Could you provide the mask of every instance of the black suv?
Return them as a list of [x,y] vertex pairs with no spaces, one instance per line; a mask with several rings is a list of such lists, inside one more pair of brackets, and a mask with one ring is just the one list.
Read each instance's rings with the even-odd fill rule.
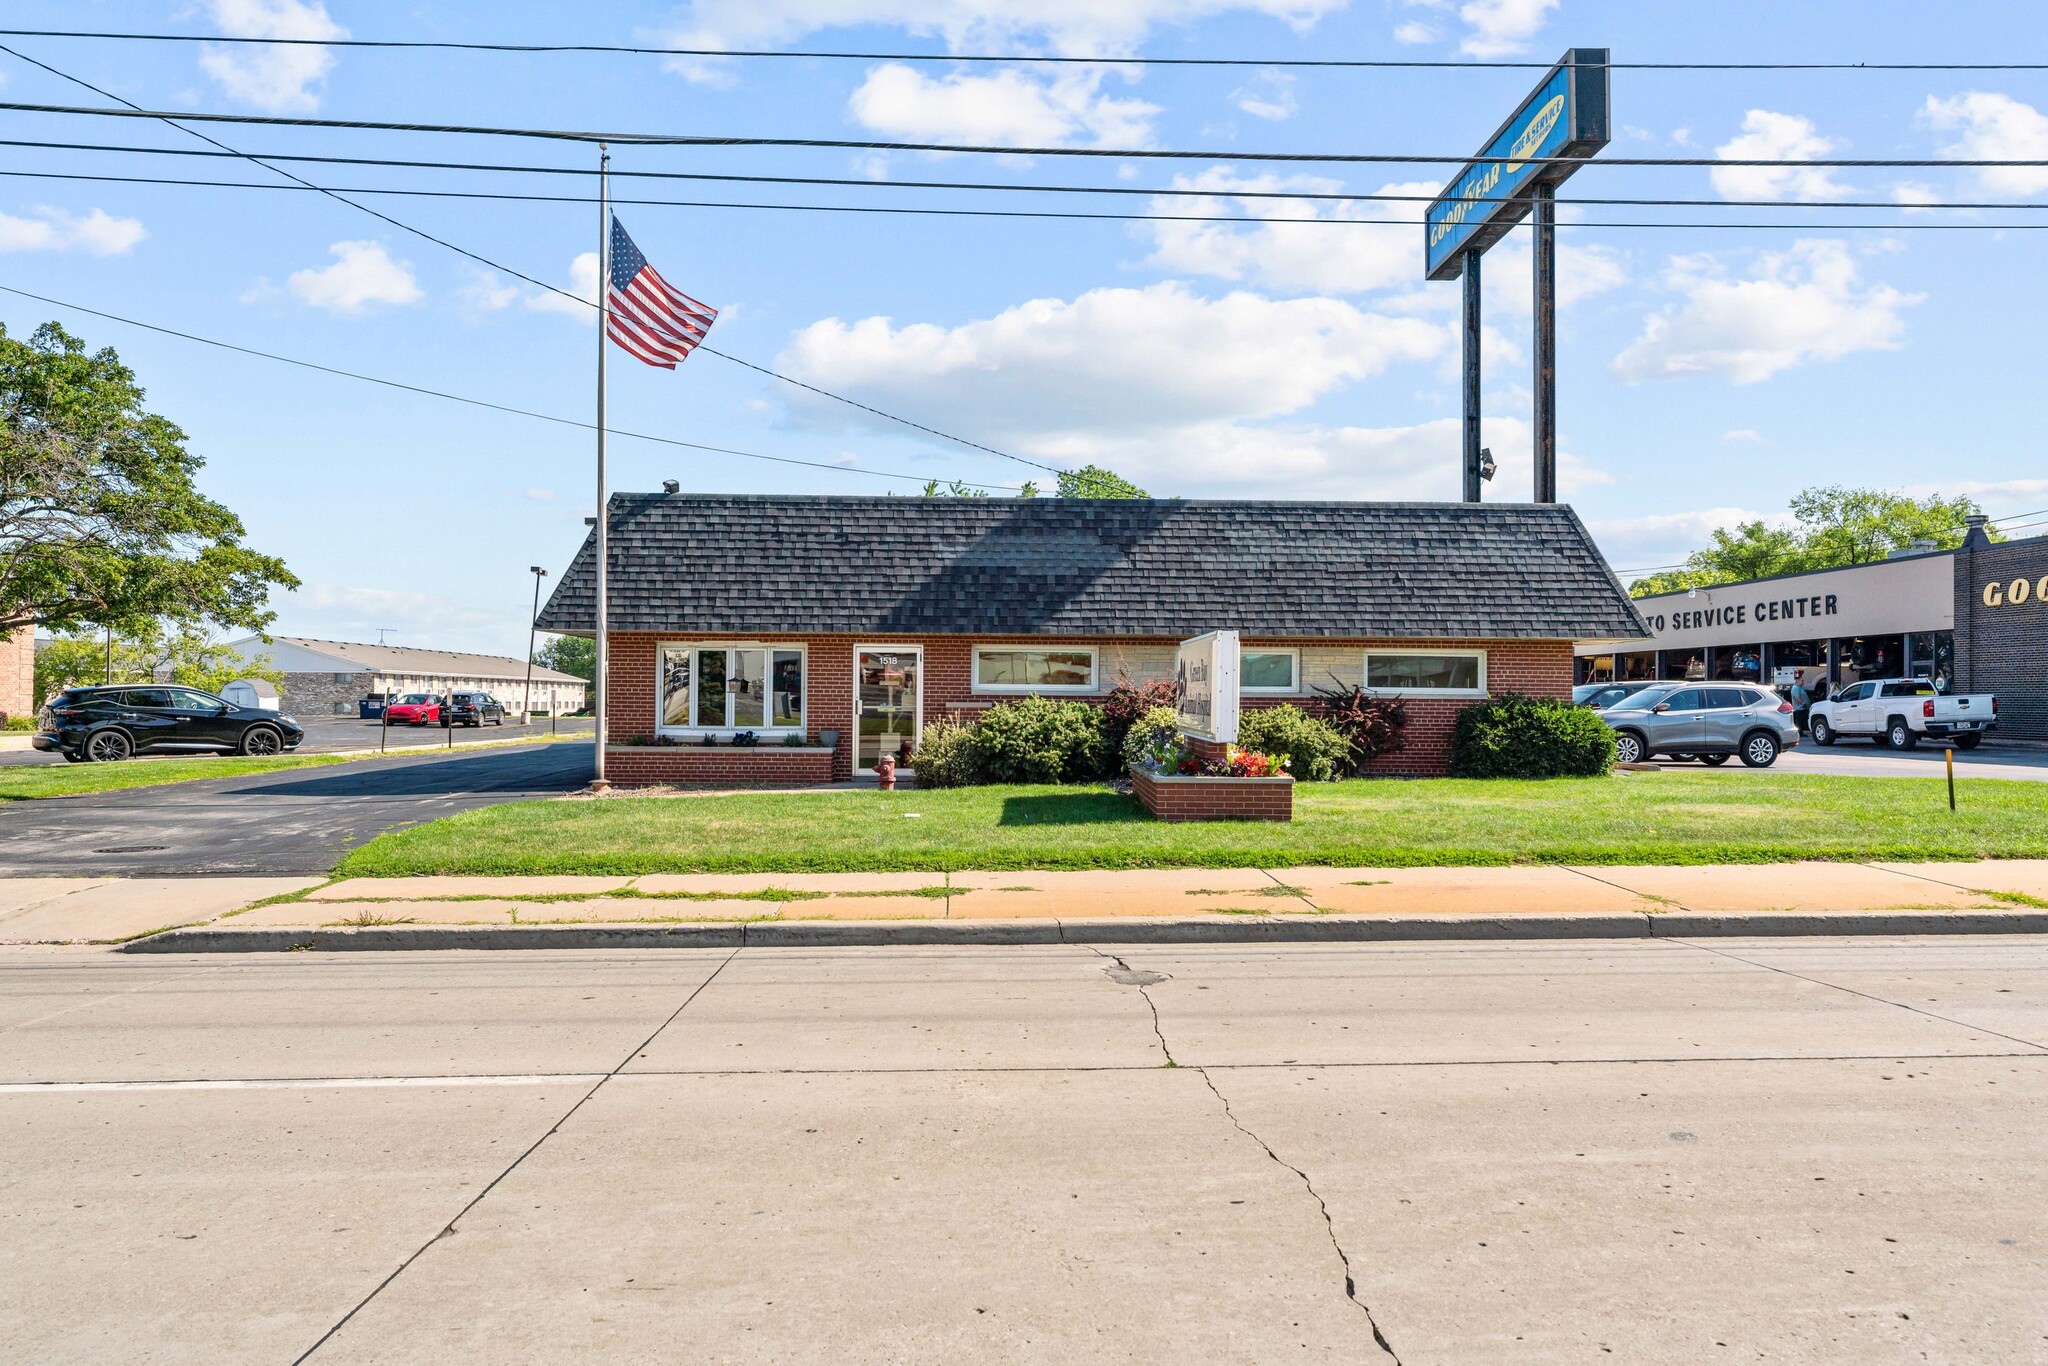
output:
[[37,750],[61,753],[71,762],[115,762],[145,751],[197,748],[254,756],[276,755],[299,746],[305,733],[293,717],[260,709],[240,707],[203,691],[174,685],[118,685],[67,689],[50,699],[38,714],[38,732],[31,742]]
[[504,706],[485,692],[452,692],[448,698],[448,703],[443,713],[443,725],[456,724],[480,728],[486,721],[502,726],[505,716]]

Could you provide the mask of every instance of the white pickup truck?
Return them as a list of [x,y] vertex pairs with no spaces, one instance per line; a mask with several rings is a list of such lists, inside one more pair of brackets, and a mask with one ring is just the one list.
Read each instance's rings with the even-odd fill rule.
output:
[[1952,739],[1957,749],[1974,749],[1996,722],[1997,707],[1994,695],[1953,696],[1939,693],[1927,678],[1867,680],[1845,687],[1831,699],[1811,705],[1807,728],[1817,745],[1831,745],[1838,737],[1867,736],[1895,750],[1912,749],[1921,738]]

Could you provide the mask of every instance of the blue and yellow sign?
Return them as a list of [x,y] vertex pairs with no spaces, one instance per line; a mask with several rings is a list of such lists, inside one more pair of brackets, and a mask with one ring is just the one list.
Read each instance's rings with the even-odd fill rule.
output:
[[1426,275],[1433,280],[1453,279],[1461,272],[1464,253],[1484,251],[1529,211],[1528,191],[1540,181],[1561,182],[1575,167],[1552,164],[1549,158],[1589,156],[1608,142],[1606,49],[1572,49],[1426,211]]

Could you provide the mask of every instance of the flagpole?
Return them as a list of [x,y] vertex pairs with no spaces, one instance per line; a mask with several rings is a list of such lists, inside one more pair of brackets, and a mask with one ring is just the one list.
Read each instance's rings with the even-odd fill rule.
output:
[[597,514],[595,524],[595,651],[593,720],[595,759],[592,792],[608,791],[605,765],[607,709],[608,516],[606,478],[606,364],[608,344],[609,251],[608,148],[600,142],[600,250],[598,254],[597,296],[598,314],[597,340],[598,350],[596,427]]

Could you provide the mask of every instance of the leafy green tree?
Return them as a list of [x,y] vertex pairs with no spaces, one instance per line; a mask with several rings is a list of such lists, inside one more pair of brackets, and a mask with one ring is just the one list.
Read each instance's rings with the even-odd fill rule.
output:
[[1915,499],[1892,491],[1825,486],[1805,489],[1790,501],[1795,523],[1791,528],[1774,527],[1760,520],[1714,530],[1709,546],[1690,555],[1684,568],[1639,578],[1630,585],[1630,594],[1637,597],[1783,574],[1842,567],[1879,560],[1918,541],[1929,541],[1939,550],[1961,545],[1968,517],[1981,511],[1968,497]]
[[244,525],[229,509],[200,493],[192,481],[204,462],[186,449],[185,435],[172,421],[143,409],[143,391],[111,347],[88,355],[83,342],[49,322],[25,342],[0,331],[0,633],[29,623],[61,631],[88,623],[211,622],[260,631],[275,616],[266,605],[271,588],[298,586],[281,560],[244,546]]
[[579,636],[560,636],[549,641],[536,652],[535,661],[537,665],[581,678],[588,682],[595,682],[595,643],[593,639]]
[[1114,472],[1091,464],[1077,469],[1059,472],[1057,483],[1057,496],[1072,498],[1109,498],[1142,499],[1151,497],[1146,491]]
[[266,653],[250,661],[195,623],[146,623],[139,631],[114,633],[78,631],[59,636],[43,645],[36,654],[34,689],[39,702],[66,687],[128,682],[173,682],[218,694],[227,683],[238,678],[265,678],[284,692],[284,676]]

